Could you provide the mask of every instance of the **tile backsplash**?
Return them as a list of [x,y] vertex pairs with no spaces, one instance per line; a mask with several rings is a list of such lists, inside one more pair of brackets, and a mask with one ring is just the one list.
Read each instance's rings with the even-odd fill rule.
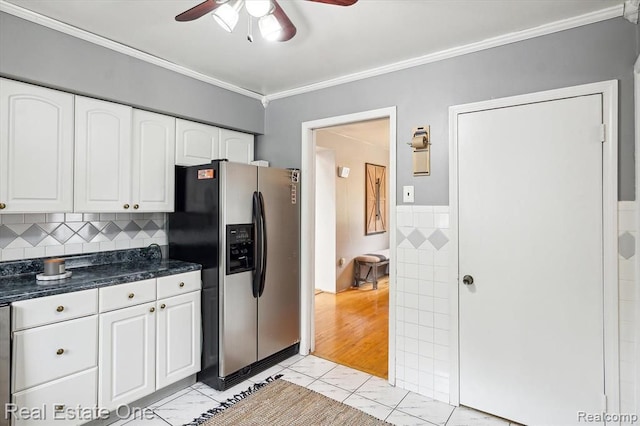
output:
[[449,402],[449,278],[448,274],[449,262],[449,206],[404,206],[397,206],[397,272],[396,283],[397,287],[396,300],[396,386],[442,401]]
[[40,214],[0,214],[0,261],[3,261],[104,251],[144,247],[154,243],[163,246],[167,245],[166,222],[166,213],[96,213],[92,214],[70,213],[45,213]]

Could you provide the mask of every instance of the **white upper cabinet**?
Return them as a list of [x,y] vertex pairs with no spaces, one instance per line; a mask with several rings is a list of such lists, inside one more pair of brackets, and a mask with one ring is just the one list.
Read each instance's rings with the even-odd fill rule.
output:
[[218,158],[219,150],[219,135],[220,129],[216,127],[181,119],[176,119],[176,149],[175,164],[185,166],[207,164],[213,160]]
[[145,111],[134,109],[133,116],[132,187],[132,208],[138,212],[161,211],[168,212],[174,210],[175,140],[175,118]]
[[228,159],[229,161],[249,164],[250,162],[254,160],[254,135],[225,129],[220,129],[220,153],[219,158]]
[[132,119],[132,108],[124,105],[76,96],[75,109],[76,127],[74,184],[75,194],[75,212],[117,212],[130,211],[131,195]]
[[0,78],[0,213],[59,212],[69,212],[73,210],[73,95],[32,85]]

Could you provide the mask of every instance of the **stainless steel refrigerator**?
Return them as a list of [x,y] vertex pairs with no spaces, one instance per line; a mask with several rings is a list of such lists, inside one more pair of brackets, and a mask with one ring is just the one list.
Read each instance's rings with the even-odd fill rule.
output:
[[169,258],[199,263],[203,266],[202,317],[203,342],[202,367],[197,379],[219,390],[223,390],[297,353],[299,349],[300,331],[300,281],[299,258],[300,227],[298,171],[247,165],[220,160],[207,165],[184,167],[176,167],[176,183],[175,212],[169,214]]

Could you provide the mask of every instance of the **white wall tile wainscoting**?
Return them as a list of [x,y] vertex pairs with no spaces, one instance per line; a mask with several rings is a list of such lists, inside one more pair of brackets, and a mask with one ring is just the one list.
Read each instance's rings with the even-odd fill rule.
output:
[[[449,402],[449,361],[450,337],[449,298],[450,275],[449,228],[449,206],[438,206],[401,205],[397,207],[397,231],[396,310],[396,386],[440,401]],[[622,201],[618,203],[619,269],[620,394],[621,405],[620,411],[624,413],[635,413],[640,407],[636,407],[636,392],[634,380],[638,366],[638,354],[636,350],[636,316],[635,307],[637,294],[636,271],[636,246],[637,230],[635,202]]]
[[163,246],[167,246],[166,221],[166,213],[94,213],[90,214],[72,213],[42,213],[40,214],[0,214],[0,261],[4,261],[85,253],[145,247],[153,243]]

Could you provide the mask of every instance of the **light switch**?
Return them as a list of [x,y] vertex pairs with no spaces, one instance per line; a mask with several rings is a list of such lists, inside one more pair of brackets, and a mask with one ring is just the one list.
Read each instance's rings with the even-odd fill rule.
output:
[[403,186],[403,202],[408,203],[413,203],[414,201],[414,186]]

